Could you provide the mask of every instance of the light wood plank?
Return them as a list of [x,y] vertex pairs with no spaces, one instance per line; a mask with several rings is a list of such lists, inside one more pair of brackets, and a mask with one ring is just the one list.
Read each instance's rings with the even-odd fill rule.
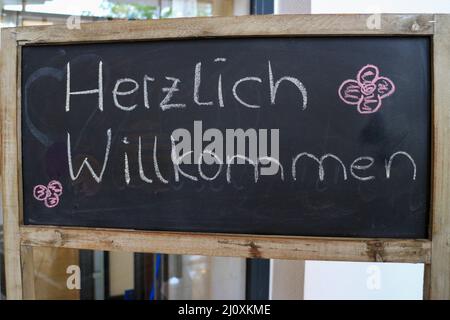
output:
[[304,300],[305,269],[305,260],[292,261],[273,259],[270,262],[270,277],[269,300]]
[[22,293],[21,264],[20,260],[19,209],[18,164],[18,151],[17,118],[17,77],[17,45],[13,29],[2,30],[2,46],[0,64],[0,69],[1,73],[0,80],[0,103],[2,111],[2,141],[3,145],[2,164],[2,170],[3,174],[2,185],[4,228],[5,264],[7,299],[22,299]]
[[169,232],[151,232],[126,230],[42,227],[22,226],[21,231],[21,241],[23,245],[72,248],[96,250],[142,252],[154,252],[170,254],[181,254],[219,256],[232,256],[254,258],[352,261],[415,262],[429,262],[431,243],[427,240],[373,239],[327,238],[303,237],[269,236],[214,234],[200,234]]
[[432,252],[431,275],[429,295],[431,299],[450,299],[450,15],[436,15],[436,33],[433,40],[434,55],[433,60],[434,65],[433,72],[434,79],[433,83],[434,89],[433,127],[434,131],[433,144],[434,151],[433,156],[433,173],[432,212]]
[[233,4],[234,6],[233,0],[212,0],[212,15],[215,16],[233,16]]
[[[67,280],[71,274],[67,274],[67,268],[71,265],[79,265],[79,251],[74,249],[51,248],[45,247],[32,247],[34,250],[34,267],[32,271],[35,290],[34,294],[34,298],[40,300],[80,300],[80,290],[74,289],[69,289],[67,285]],[[24,299],[27,299],[25,281],[25,274],[26,270],[24,270]]]
[[434,27],[434,15],[406,15],[385,14],[381,16],[381,29],[371,29],[367,27],[367,20],[370,15],[291,15],[197,18],[167,19],[147,21],[128,21],[98,22],[82,24],[80,29],[69,30],[65,25],[22,27],[14,29],[20,44],[35,44],[58,43],[144,40],[228,36],[236,37],[241,36],[276,36],[321,35],[428,35],[433,33]]
[[23,289],[23,299],[28,300],[33,300],[36,298],[35,281],[35,269],[34,260],[33,247],[29,246],[21,246],[21,262]]

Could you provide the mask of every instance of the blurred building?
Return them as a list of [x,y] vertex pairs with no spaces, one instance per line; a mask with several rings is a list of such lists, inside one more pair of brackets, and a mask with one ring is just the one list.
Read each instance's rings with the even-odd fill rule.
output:
[[203,16],[221,16],[244,15],[250,13],[250,0],[133,0],[80,0],[76,1],[58,0],[0,0],[1,16],[0,22],[2,27],[54,24],[65,23],[70,16],[79,16],[82,22],[88,22],[107,19],[150,19]]

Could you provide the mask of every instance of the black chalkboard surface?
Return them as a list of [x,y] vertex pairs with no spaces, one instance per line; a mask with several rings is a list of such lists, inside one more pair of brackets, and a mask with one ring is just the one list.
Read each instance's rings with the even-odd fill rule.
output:
[[179,231],[287,235],[406,238],[426,238],[428,225],[430,158],[430,47],[428,37],[309,37],[305,38],[260,38],[208,39],[45,46],[25,46],[22,51],[22,145],[23,211],[25,224]]

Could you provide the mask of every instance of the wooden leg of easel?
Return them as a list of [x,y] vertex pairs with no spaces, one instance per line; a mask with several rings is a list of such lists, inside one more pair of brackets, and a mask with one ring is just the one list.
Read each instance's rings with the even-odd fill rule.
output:
[[18,169],[18,142],[20,139],[17,134],[17,84],[18,47],[14,30],[3,30],[1,34],[1,41],[2,47],[0,61],[2,61],[2,73],[1,78],[2,89],[0,94],[2,136],[2,157],[1,162],[2,168],[1,191],[3,199],[3,212],[5,267],[7,299],[15,300],[22,299],[22,286],[20,256],[20,236],[19,223],[20,219],[19,208],[19,195],[22,189],[19,189]]
[[20,241],[17,236],[8,231],[6,215],[5,216],[5,226],[4,224],[5,231],[4,235],[5,265],[6,287],[6,296],[8,300],[22,300],[22,281],[21,274],[20,251]]
[[23,300],[33,300],[36,298],[35,291],[35,282],[33,248],[34,247],[28,246],[21,246],[21,256],[22,276]]
[[450,70],[450,16],[446,15],[436,15],[435,22],[436,27],[433,39],[433,60],[434,70],[433,74],[434,78],[433,84],[434,90],[434,109],[433,120],[434,135],[433,170],[435,173],[433,179],[433,197],[432,202],[433,206],[432,229],[431,273],[430,278],[430,299],[439,299],[446,300],[450,299],[450,183],[450,148],[449,144],[450,130],[450,73],[447,71]]

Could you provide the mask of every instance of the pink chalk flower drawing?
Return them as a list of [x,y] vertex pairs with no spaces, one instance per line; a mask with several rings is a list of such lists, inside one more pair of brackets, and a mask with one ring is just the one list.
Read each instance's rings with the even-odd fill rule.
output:
[[34,198],[40,201],[43,201],[47,208],[52,208],[57,206],[60,200],[60,196],[62,195],[63,188],[61,182],[54,180],[49,182],[47,186],[41,185],[37,185],[33,188],[33,192]]
[[339,88],[338,93],[341,100],[348,104],[357,106],[358,113],[365,114],[370,114],[376,112],[381,108],[383,99],[392,95],[396,89],[394,84],[391,79],[380,75],[378,67],[374,65],[368,64],[361,69],[356,76],[356,80],[350,79],[344,81]]

